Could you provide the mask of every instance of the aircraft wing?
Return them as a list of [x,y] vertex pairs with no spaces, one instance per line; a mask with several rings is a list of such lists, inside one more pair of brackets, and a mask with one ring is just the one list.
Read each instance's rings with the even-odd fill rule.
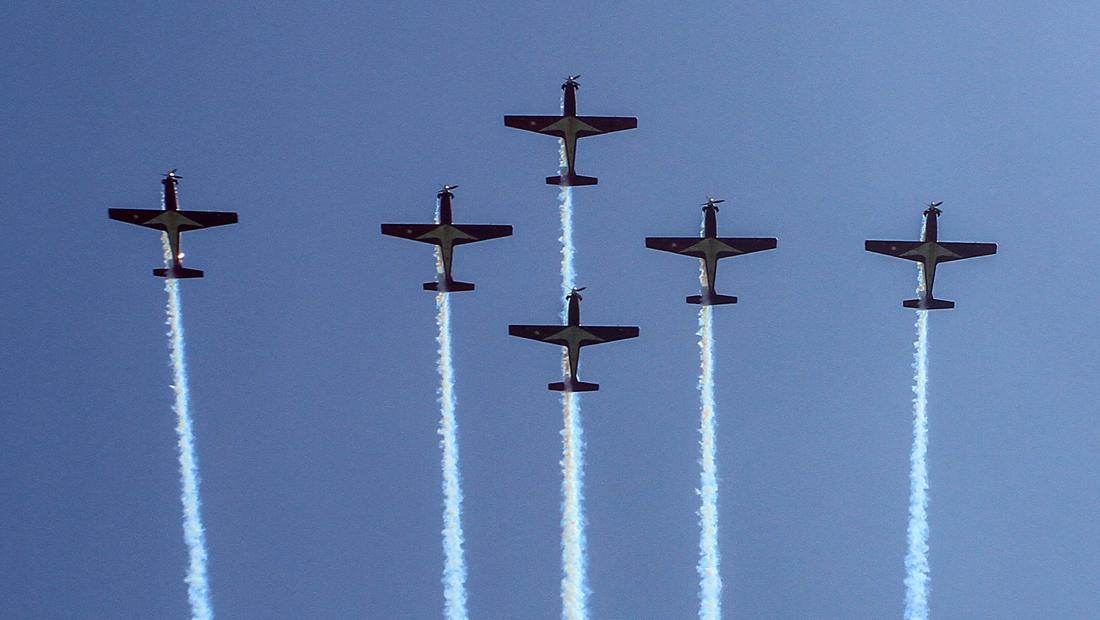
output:
[[939,261],[944,262],[995,254],[998,246],[994,243],[975,243],[953,242],[939,242],[939,245],[957,256],[944,255],[940,256]]
[[180,225],[180,230],[188,230],[234,224],[238,223],[238,214],[234,212],[192,211],[178,211],[179,214],[194,223],[182,222]]
[[435,244],[439,241],[435,238],[425,239],[420,239],[421,236],[433,231],[441,225],[437,224],[381,224],[381,230],[382,234]]
[[473,238],[454,238],[455,245],[510,236],[512,235],[512,226],[508,225],[452,225],[456,229]]
[[[504,115],[504,124],[509,127],[540,133],[546,128],[562,119],[562,116],[534,116]],[[561,137],[562,132],[553,130],[545,133]]]
[[579,121],[592,127],[598,131],[583,130],[577,132],[579,137],[632,129],[637,127],[637,117],[609,117],[587,116],[577,116]]
[[[162,231],[168,230],[164,218],[175,217],[178,226],[178,230],[183,231],[237,223],[238,219],[237,213],[231,212],[185,211],[176,211],[136,209],[109,209],[109,218]],[[177,216],[169,216],[169,214],[174,212]]]
[[924,260],[924,256],[917,253],[905,255],[925,243],[921,241],[904,241],[882,240],[867,240],[865,243],[865,250],[890,256],[921,262]]
[[144,209],[124,209],[112,208],[108,210],[110,219],[132,224],[144,226],[159,230],[165,230],[164,226],[159,222],[152,221],[166,211],[159,209],[154,210]]
[[566,343],[564,339],[550,339],[550,337],[564,330],[568,326],[562,325],[509,325],[509,335],[565,346]]
[[582,340],[581,346],[597,344],[638,337],[640,329],[636,326],[585,326],[583,325],[579,328],[587,332],[600,340]]
[[[706,258],[706,253],[703,247],[698,246],[707,239],[700,237],[646,237],[646,244],[647,248],[682,254],[698,258]],[[731,249],[718,248],[717,257],[722,258],[777,248],[777,238],[718,238],[714,240]]]

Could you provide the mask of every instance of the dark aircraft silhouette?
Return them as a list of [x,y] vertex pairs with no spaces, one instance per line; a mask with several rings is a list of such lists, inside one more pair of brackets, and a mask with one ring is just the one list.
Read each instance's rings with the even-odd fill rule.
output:
[[456,189],[457,185],[444,185],[442,190],[436,195],[439,200],[439,224],[381,224],[382,234],[424,242],[439,246],[442,259],[443,272],[441,281],[424,283],[423,288],[430,291],[453,292],[474,290],[476,286],[472,283],[453,281],[452,275],[453,246],[509,236],[512,234],[512,225],[456,225],[452,223],[451,190]]
[[939,242],[937,219],[942,212],[939,208],[943,201],[930,203],[924,212],[925,218],[923,233],[921,241],[898,241],[866,240],[865,249],[869,251],[919,262],[922,268],[924,287],[919,293],[921,298],[903,301],[903,307],[925,310],[938,309],[949,309],[955,306],[954,301],[934,299],[933,290],[936,268],[939,263],[995,254],[998,246],[994,243]]
[[560,138],[564,141],[567,169],[566,177],[555,176],[546,178],[546,183],[551,185],[572,186],[594,185],[598,183],[598,178],[577,175],[575,171],[576,143],[578,138],[637,128],[637,117],[616,117],[576,116],[576,92],[580,85],[576,81],[579,75],[568,76],[562,86],[564,93],[564,114],[560,116],[528,116],[508,115],[504,116],[504,124],[509,127],[535,132]]
[[164,210],[124,209],[112,208],[108,210],[111,219],[155,229],[167,233],[172,259],[172,267],[153,269],[154,275],[169,278],[196,278],[203,277],[203,270],[184,268],[181,262],[183,255],[180,249],[180,234],[186,231],[238,223],[238,214],[234,212],[192,211],[179,211],[176,187],[181,177],[176,175],[176,170],[172,169],[164,175]]
[[705,215],[705,223],[702,237],[647,237],[645,241],[647,248],[670,252],[698,258],[704,261],[706,277],[706,286],[701,295],[693,295],[686,298],[687,303],[707,305],[732,304],[737,303],[737,297],[717,294],[715,288],[717,261],[723,258],[777,248],[777,238],[723,238],[717,237],[716,215],[719,209],[716,205],[725,201],[709,197],[703,207]]
[[582,382],[577,379],[580,351],[581,347],[637,337],[640,329],[635,326],[581,326],[580,321],[580,312],[579,303],[582,298],[579,293],[584,287],[574,289],[567,297],[568,302],[568,325],[509,325],[509,335],[560,345],[567,348],[568,362],[568,370],[564,382],[550,383],[547,388],[554,391],[573,392],[595,391],[599,389],[599,384]]

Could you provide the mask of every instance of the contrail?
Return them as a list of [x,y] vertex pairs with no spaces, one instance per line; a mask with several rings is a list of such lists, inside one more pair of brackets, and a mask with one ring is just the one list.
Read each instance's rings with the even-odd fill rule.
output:
[[[905,618],[909,620],[925,620],[928,616],[928,596],[929,576],[928,543],[929,529],[927,517],[928,499],[927,443],[928,439],[927,401],[928,353],[928,310],[918,310],[916,323],[917,339],[914,344],[914,380],[913,443],[911,451],[910,493],[908,531],[908,547],[905,560],[906,572],[906,595]],[[918,296],[923,296],[925,286],[923,271],[918,266]]]
[[[721,616],[721,595],[722,583],[719,571],[718,522],[717,496],[718,492],[716,469],[714,373],[712,306],[703,304],[699,311],[699,343],[701,359],[699,384],[701,413],[700,428],[700,489],[701,505],[699,510],[700,540],[699,545],[700,557],[697,569],[700,580],[700,603],[699,616],[701,620],[719,620]],[[701,266],[700,280],[705,284],[705,266]]]
[[[563,457],[561,463],[563,476],[562,493],[562,554],[563,576],[561,582],[561,593],[563,604],[562,617],[566,620],[584,620],[587,616],[586,552],[585,525],[583,509],[583,452],[584,448],[580,400],[579,394],[564,391],[562,397],[564,425],[561,433],[563,440]],[[559,193],[561,224],[561,283],[563,300],[576,284],[574,264],[572,187],[562,186]],[[560,154],[561,176],[565,178],[567,169],[563,144]],[[562,322],[567,322],[568,308],[567,302],[562,308]],[[568,367],[567,353],[563,351],[563,375]]]
[[450,303],[448,294],[440,292],[436,297],[439,352],[440,356],[438,366],[440,377],[439,400],[441,408],[441,415],[438,433],[441,437],[444,505],[443,522],[443,543],[445,562],[442,581],[444,586],[445,616],[448,620],[463,620],[467,619],[465,582],[466,576],[463,548],[464,537],[461,522],[462,494],[458,463],[459,459],[455,410],[454,373],[452,363],[450,325]]
[[[185,580],[188,585],[188,594],[193,620],[211,620],[213,616],[207,573],[207,554],[200,508],[198,461],[195,452],[190,406],[181,301],[177,278],[167,278],[165,284],[168,300],[166,309],[171,362],[173,370],[174,411],[177,415],[176,431],[178,439],[184,538],[189,550],[189,566]],[[162,238],[166,268],[173,261],[166,233]]]

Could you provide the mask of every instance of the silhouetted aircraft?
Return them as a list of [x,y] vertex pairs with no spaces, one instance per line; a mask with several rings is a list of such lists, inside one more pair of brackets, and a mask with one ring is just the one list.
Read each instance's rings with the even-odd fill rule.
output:
[[665,251],[702,259],[705,266],[706,281],[703,294],[686,297],[686,303],[707,305],[730,304],[737,303],[737,297],[717,294],[715,288],[717,261],[723,258],[777,248],[777,238],[717,238],[716,214],[719,209],[716,205],[725,201],[709,197],[703,207],[705,222],[702,237],[646,237],[646,248]]
[[164,210],[128,209],[109,208],[109,217],[115,220],[147,227],[167,233],[172,259],[172,267],[153,269],[153,275],[170,278],[196,278],[204,276],[202,270],[184,268],[181,262],[183,255],[180,249],[180,232],[238,223],[238,214],[234,212],[192,211],[179,211],[176,187],[181,177],[176,175],[176,170],[172,169],[164,175]]
[[899,241],[867,240],[864,248],[869,251],[915,261],[921,263],[924,285],[919,292],[921,298],[903,301],[903,307],[926,310],[935,309],[950,309],[956,305],[953,301],[934,299],[933,290],[936,268],[938,263],[995,254],[997,250],[997,244],[990,243],[938,242],[937,217],[943,212],[938,208],[943,202],[931,202],[924,212],[925,217],[923,233],[921,241]]
[[568,364],[568,373],[563,382],[549,384],[548,389],[556,391],[572,392],[595,391],[599,389],[599,384],[581,382],[577,378],[580,351],[581,347],[637,337],[640,329],[635,326],[581,326],[580,321],[580,312],[579,303],[582,298],[579,293],[584,287],[574,288],[568,296],[568,325],[509,325],[509,335],[516,336],[563,346],[567,348]]
[[453,246],[509,236],[512,234],[512,225],[456,225],[452,223],[451,190],[456,189],[458,185],[444,185],[442,190],[436,195],[439,201],[439,222],[435,224],[381,224],[382,234],[419,241],[439,246],[443,270],[442,279],[436,282],[423,283],[423,288],[430,291],[453,292],[474,290],[476,286],[472,283],[453,281],[452,275]]
[[507,115],[503,117],[506,126],[558,137],[564,141],[567,169],[566,177],[555,176],[546,178],[546,183],[551,185],[574,186],[594,185],[598,183],[598,178],[577,175],[575,171],[576,143],[578,138],[637,128],[637,117],[618,117],[576,116],[576,92],[580,85],[576,81],[579,75],[568,76],[562,86],[564,93],[563,116],[529,116]]

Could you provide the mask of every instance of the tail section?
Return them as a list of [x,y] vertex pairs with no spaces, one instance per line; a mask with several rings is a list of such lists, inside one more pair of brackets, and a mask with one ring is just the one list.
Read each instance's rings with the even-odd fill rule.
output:
[[449,292],[454,292],[471,291],[475,289],[475,284],[450,280],[442,282],[428,282],[423,284],[423,288],[428,291]]
[[559,176],[547,177],[545,182],[550,185],[569,186],[586,186],[598,184],[598,178],[583,176],[571,173],[564,177]]
[[712,295],[695,295],[686,297],[686,303],[692,304],[709,305],[715,305],[736,304],[739,299],[735,296],[731,296],[714,294]]
[[181,266],[179,267],[153,269],[153,275],[160,277],[180,279],[191,278],[201,278],[204,274],[203,270],[185,268]]
[[548,389],[553,391],[568,392],[580,392],[597,391],[600,384],[583,382],[571,379],[567,382],[558,382],[548,384]]
[[955,302],[947,300],[933,299],[912,299],[903,301],[903,307],[924,310],[945,309],[951,309],[955,307]]

